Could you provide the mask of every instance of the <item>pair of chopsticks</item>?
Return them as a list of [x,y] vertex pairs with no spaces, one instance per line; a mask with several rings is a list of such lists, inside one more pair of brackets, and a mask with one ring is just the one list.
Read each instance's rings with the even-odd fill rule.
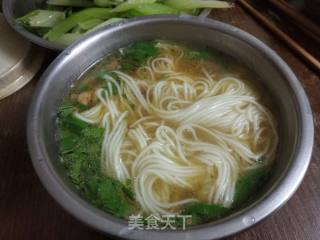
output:
[[[275,34],[282,40],[294,51],[301,56],[304,60],[310,64],[320,73],[320,62],[311,54],[307,51],[299,44],[288,35],[277,27],[275,24],[257,10],[246,0],[238,0],[242,7],[252,14],[255,17],[271,31]],[[310,32],[316,38],[320,37],[320,31],[318,27],[310,21],[297,13],[292,9],[288,6],[284,5],[287,3],[285,1],[273,0],[266,0],[275,5],[276,6],[290,17],[296,21],[299,25],[304,27],[306,31]]]
[[268,3],[279,10],[282,14],[288,18],[290,18],[295,24],[295,25],[303,31],[311,38],[315,41],[315,42],[320,44],[320,27],[315,24],[307,18],[290,7],[286,1],[282,0],[267,0]]

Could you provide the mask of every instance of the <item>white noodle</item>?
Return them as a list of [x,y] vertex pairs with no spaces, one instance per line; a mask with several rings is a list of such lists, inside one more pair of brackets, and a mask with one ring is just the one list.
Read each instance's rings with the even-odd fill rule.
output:
[[[134,179],[133,187],[136,199],[144,212],[158,214],[169,214],[188,203],[204,201],[210,204],[221,204],[226,207],[231,206],[234,197],[236,183],[241,172],[250,169],[257,167],[262,158],[268,164],[273,161],[278,141],[275,123],[272,115],[264,106],[259,103],[259,97],[251,88],[240,79],[233,77],[226,77],[219,80],[203,66],[201,70],[202,74],[196,76],[176,71],[176,66],[184,56],[183,48],[178,46],[159,42],[156,46],[164,53],[157,57],[148,59],[147,63],[136,71],[137,79],[121,71],[113,71],[122,83],[118,83],[112,77],[108,77],[109,85],[108,91],[104,89],[98,89],[96,93],[99,103],[91,109],[81,113],[75,113],[76,117],[90,124],[98,124],[106,129],[102,146],[101,162],[103,172],[107,175],[115,178],[123,183],[128,179]],[[112,96],[112,82],[121,96],[118,100]],[[189,191],[195,193],[191,196],[177,195],[176,191],[184,192]],[[133,120],[129,116],[136,116]]]

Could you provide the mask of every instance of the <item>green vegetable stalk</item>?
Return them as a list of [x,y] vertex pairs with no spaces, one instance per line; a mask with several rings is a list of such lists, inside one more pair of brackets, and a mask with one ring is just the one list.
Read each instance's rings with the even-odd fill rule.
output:
[[87,33],[90,33],[99,29],[108,25],[124,20],[124,18],[111,18],[107,20],[88,30]]
[[73,14],[72,14],[66,19],[65,20],[60,22],[51,29],[44,37],[50,41],[55,41],[60,38],[63,34],[68,32],[69,31],[79,23],[91,19],[95,18],[96,19],[107,19],[112,17],[115,15],[110,9],[106,8],[89,8]]
[[81,29],[84,30],[89,30],[95,27],[105,21],[102,21],[104,20],[93,18],[95,19],[91,19],[81,22],[78,24]]
[[156,0],[132,0],[125,2],[119,5],[115,8],[114,7],[113,12],[125,12],[132,9],[145,4],[151,4],[156,3]]
[[94,5],[92,1],[88,0],[47,0],[46,3],[46,4],[56,6],[60,6],[77,7],[92,7]]
[[53,42],[60,44],[64,46],[67,46],[71,44],[83,36],[83,34],[79,33],[66,33],[62,35],[55,41]]
[[174,14],[185,13],[193,15],[197,15],[202,8],[227,8],[232,6],[228,2],[212,0],[45,0],[37,0],[36,5],[39,9],[29,12],[24,16],[17,19],[17,22],[24,26],[30,31],[52,42],[57,42],[64,45],[68,45],[85,34],[96,30],[102,27],[117,21],[128,18],[160,14]]
[[108,7],[118,5],[126,1],[124,0],[94,0],[94,2],[97,6],[104,7]]
[[155,3],[151,3],[153,4],[144,4],[138,5],[132,8],[132,10],[134,10],[139,14],[142,16],[148,15],[167,14],[177,14],[180,12],[176,9],[162,4]]
[[65,13],[60,11],[42,10],[35,10],[22,17],[17,19],[18,22],[25,26],[30,27],[38,28],[41,27],[52,27],[62,21],[66,19]]

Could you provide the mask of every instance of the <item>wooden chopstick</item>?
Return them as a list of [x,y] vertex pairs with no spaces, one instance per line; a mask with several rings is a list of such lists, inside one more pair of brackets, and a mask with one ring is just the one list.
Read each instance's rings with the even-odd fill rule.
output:
[[282,40],[294,51],[302,57],[303,57],[305,61],[312,65],[319,73],[320,71],[320,62],[312,55],[308,52],[300,45],[296,42],[289,36],[281,30],[274,24],[268,19],[259,12],[253,7],[245,0],[238,0],[239,3],[249,12],[255,17],[271,31],[275,34]]
[[285,15],[294,21],[298,27],[309,35],[311,35],[315,36],[312,38],[316,39],[319,44],[320,40],[320,27],[319,27],[311,21],[301,14],[297,12],[289,6],[286,2],[277,0],[267,0],[271,5],[275,7],[279,10]]

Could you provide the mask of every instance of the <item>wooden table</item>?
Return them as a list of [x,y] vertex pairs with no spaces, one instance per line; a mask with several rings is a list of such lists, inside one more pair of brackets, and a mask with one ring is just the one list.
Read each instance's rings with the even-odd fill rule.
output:
[[[31,96],[37,83],[38,76],[30,83],[14,95],[0,102],[0,239],[6,240],[31,239],[35,240],[52,239],[66,240],[77,239],[106,239],[104,236],[85,226],[65,212],[48,194],[41,184],[33,169],[28,152],[26,140],[26,116]],[[320,240],[320,137],[318,133],[315,138],[315,146],[311,164],[307,174],[299,190],[284,207],[268,219],[248,230],[229,238],[233,240],[247,240],[251,239],[268,240]],[[313,108],[316,131],[320,128],[320,78],[279,41],[261,27],[254,19],[241,9],[237,7],[230,10],[214,11],[212,17],[237,26],[254,35],[273,48],[292,68],[300,80],[308,95]],[[313,49],[318,52],[320,49]]]

